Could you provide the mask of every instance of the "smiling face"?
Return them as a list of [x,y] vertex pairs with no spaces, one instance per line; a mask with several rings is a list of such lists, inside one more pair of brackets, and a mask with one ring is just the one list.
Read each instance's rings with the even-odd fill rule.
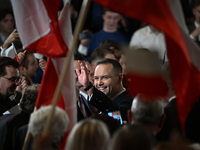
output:
[[110,98],[111,98],[120,92],[123,88],[121,82],[122,84],[122,75],[114,72],[112,64],[101,64],[96,67],[94,77],[94,84],[96,88],[105,94]]
[[5,96],[9,96],[13,95],[15,91],[17,86],[18,86],[18,83],[13,82],[5,78],[19,77],[19,70],[11,66],[7,66],[6,69],[7,74],[5,76],[1,77],[0,78],[0,93]]

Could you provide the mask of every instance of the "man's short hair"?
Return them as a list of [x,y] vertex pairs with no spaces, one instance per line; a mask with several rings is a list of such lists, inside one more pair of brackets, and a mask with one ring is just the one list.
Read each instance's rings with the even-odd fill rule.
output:
[[34,53],[30,51],[26,51],[25,54],[24,58],[21,63],[21,65],[27,69],[28,69],[28,65],[29,61],[28,59],[28,55],[34,55]]
[[77,53],[75,54],[74,55],[74,60],[86,61],[86,58],[82,55],[78,53]]
[[104,41],[100,43],[99,47],[105,48],[106,49],[110,49],[110,47],[114,47],[115,50],[120,51],[121,51],[122,47],[123,46],[119,45],[121,44],[116,41],[108,39],[109,40],[104,40]]
[[19,105],[22,110],[30,113],[34,110],[35,104],[38,94],[40,86],[40,84],[34,84],[32,85],[27,87],[24,92],[20,101]]
[[6,67],[10,67],[10,66],[14,68],[19,69],[20,64],[16,61],[8,57],[0,57],[0,76],[5,76],[7,74],[6,69]]
[[122,68],[121,64],[117,61],[112,59],[105,59],[97,63],[97,66],[103,64],[111,64],[113,67],[113,73],[114,71],[116,75],[117,73],[117,75],[121,73],[122,73]]
[[103,10],[103,14],[107,13],[105,12],[108,11],[117,13],[119,12],[114,11],[104,7]]
[[132,103],[131,111],[133,115],[132,116],[132,120],[136,122],[140,123],[144,125],[152,125],[157,124],[160,118],[164,113],[164,108],[162,103],[159,98],[150,99],[152,100],[147,100],[144,96],[140,95],[137,95],[134,99]]
[[[66,131],[68,126],[69,120],[69,119],[65,111],[58,107],[56,107],[55,110],[53,118],[51,123],[50,130],[51,135],[50,136],[53,143],[57,145],[61,142]],[[43,131],[44,129],[45,124],[50,112],[52,108],[52,106],[50,105],[48,106],[43,106],[39,109],[31,114],[31,115],[28,126],[30,132],[34,139],[38,134],[38,133]]]
[[109,49],[99,47],[95,49],[92,53],[90,57],[90,60],[89,61],[91,65],[94,65],[94,62],[103,60],[104,58],[105,60],[105,56],[108,54],[113,54],[114,56],[114,51],[110,51]]

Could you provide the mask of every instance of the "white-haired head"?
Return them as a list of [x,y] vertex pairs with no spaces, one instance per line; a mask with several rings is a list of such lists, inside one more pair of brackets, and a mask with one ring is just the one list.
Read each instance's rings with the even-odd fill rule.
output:
[[[65,111],[61,109],[58,107],[56,107],[55,110],[55,112],[50,126],[51,138],[54,144],[58,144],[61,142],[64,135],[67,129],[69,121],[69,119]],[[44,129],[45,124],[48,117],[52,108],[51,104],[50,106],[44,106],[39,109],[31,114],[31,115],[28,127],[29,127],[29,131],[33,137],[34,139],[38,134],[38,133],[43,131]]]
[[147,98],[142,95],[137,95],[134,99],[132,103],[131,111],[132,113],[132,122],[137,122],[146,125],[153,125],[157,123],[162,115],[164,114],[164,108],[162,103],[161,98],[154,98],[149,99]]

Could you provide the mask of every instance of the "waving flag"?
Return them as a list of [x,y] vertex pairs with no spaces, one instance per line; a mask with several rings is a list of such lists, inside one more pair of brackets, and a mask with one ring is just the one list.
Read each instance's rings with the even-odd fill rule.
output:
[[9,57],[19,62],[20,65],[21,63],[18,57],[14,44],[12,42],[12,44],[9,48],[5,49],[1,49],[1,56],[8,57]]
[[[26,43],[27,48],[33,48],[37,52],[49,56],[43,77],[40,89],[36,103],[37,109],[43,105],[51,105],[52,101],[57,84],[59,80],[59,77],[63,68],[63,64],[66,57],[55,57],[58,56],[66,56],[67,51],[66,50],[70,45],[73,39],[71,27],[69,7],[69,3],[66,4],[61,13],[59,20],[57,19],[58,7],[60,3],[60,0],[55,0],[49,1],[45,0],[41,1],[29,0],[27,3],[27,0],[21,0],[19,4],[18,3],[16,7],[20,7],[18,5],[22,5],[24,10],[30,7],[36,7],[37,9],[30,8],[30,10],[26,10],[31,15],[26,20],[33,19],[33,15],[37,15],[34,19],[29,25],[30,31],[26,32],[18,29],[19,35],[20,33],[20,38],[24,38],[26,40],[25,45]],[[77,116],[75,87],[73,59],[72,58],[70,65],[63,88],[62,89],[59,101],[58,106],[66,111],[68,115],[70,120],[69,124],[68,131],[69,132],[77,120]],[[67,134],[67,132],[63,141],[59,147],[60,149],[64,149]],[[12,0],[13,8],[18,1]],[[23,29],[22,24],[18,24],[19,28]],[[33,38],[37,38],[36,42],[30,42],[35,40]],[[49,25],[49,18],[51,19],[51,23]],[[36,17],[42,17],[43,17],[39,19]],[[35,27],[35,30],[31,29]],[[20,10],[17,11],[25,12]],[[26,4],[28,3],[31,4],[31,5]],[[43,9],[46,8],[46,10]]]
[[171,70],[173,82],[174,87],[177,98],[177,107],[182,129],[184,131],[185,126],[184,125],[188,114],[191,108],[200,96],[200,75],[199,71],[200,69],[200,65],[198,60],[200,57],[199,49],[196,47],[194,45],[188,37],[184,30],[186,30],[184,26],[180,27],[175,19],[178,15],[173,15],[172,11],[173,9],[174,14],[176,10],[180,15],[181,10],[180,9],[180,5],[177,5],[179,1],[169,0],[169,2],[166,0],[155,0],[151,1],[147,0],[126,0],[126,2],[119,0],[93,0],[95,1],[103,6],[113,10],[124,14],[135,19],[145,22],[152,25],[165,33],[167,49],[167,53]]
[[16,24],[19,35],[21,40],[23,44],[23,48],[28,50],[49,56],[55,57],[60,56],[65,56],[65,55],[67,51],[67,47],[60,33],[60,30],[58,20],[58,12],[61,0],[55,0],[51,1],[47,0],[12,0],[13,9],[16,21]]

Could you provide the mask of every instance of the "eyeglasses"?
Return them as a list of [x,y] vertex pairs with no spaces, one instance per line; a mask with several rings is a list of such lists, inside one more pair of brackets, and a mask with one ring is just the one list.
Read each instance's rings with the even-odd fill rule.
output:
[[20,77],[13,77],[9,78],[1,76],[3,77],[1,78],[4,78],[12,82],[13,83],[19,83],[20,84],[22,80],[22,78]]

